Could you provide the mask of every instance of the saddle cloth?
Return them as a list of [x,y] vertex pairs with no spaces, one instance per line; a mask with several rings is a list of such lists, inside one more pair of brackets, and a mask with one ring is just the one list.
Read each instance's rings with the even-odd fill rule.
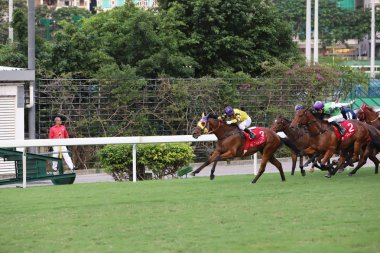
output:
[[259,146],[260,145],[266,142],[266,137],[264,129],[259,127],[257,127],[249,130],[254,133],[255,133],[256,136],[251,142],[250,137],[247,133],[243,131],[244,134],[246,138],[246,140],[244,148],[244,153],[250,148]]
[[[357,132],[357,130],[351,122],[347,120],[344,121],[339,123],[342,127],[346,129],[344,136],[342,138],[342,142],[345,139],[349,138]],[[338,140],[341,138],[341,135],[338,129],[334,126],[334,130]]]

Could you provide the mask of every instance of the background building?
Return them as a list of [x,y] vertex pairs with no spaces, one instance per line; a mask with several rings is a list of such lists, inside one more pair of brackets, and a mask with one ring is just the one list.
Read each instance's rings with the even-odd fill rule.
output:
[[[109,10],[115,7],[117,7],[121,6],[125,4],[126,0],[97,0],[97,7],[103,10]],[[132,0],[133,3],[137,6],[145,9],[157,7],[157,0]]]

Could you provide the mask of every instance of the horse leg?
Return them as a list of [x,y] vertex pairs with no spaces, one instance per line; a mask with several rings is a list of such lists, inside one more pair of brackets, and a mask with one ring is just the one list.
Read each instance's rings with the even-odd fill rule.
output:
[[253,184],[257,182],[257,181],[261,176],[264,173],[266,165],[269,159],[268,153],[267,155],[264,151],[262,157],[262,158],[259,171],[255,178],[254,178],[252,182]]
[[269,162],[271,163],[279,170],[282,181],[285,181],[285,178],[282,166],[282,165],[273,155],[269,158]]
[[[208,160],[197,169],[190,174],[193,176],[194,176],[200,172],[200,171],[211,163],[214,162],[215,159],[219,156],[219,152],[214,152]],[[215,165],[216,167],[216,164]]]
[[292,151],[291,156],[292,162],[292,166],[291,175],[294,175],[295,169],[296,168],[297,156],[296,152]]
[[212,169],[211,168],[210,180],[213,180],[215,178],[214,174],[217,162],[218,162],[218,160],[217,158],[214,162]]
[[215,177],[214,173],[215,171],[216,165],[218,161],[230,158],[235,157],[236,153],[233,152],[229,150],[229,151],[226,152],[220,155],[215,158],[213,166],[211,170],[210,176],[210,180],[213,180]]
[[371,155],[369,158],[372,160],[375,165],[375,174],[378,174],[378,170],[380,161],[377,159],[376,155]]
[[[333,155],[335,151],[327,150],[324,155],[320,163],[322,166],[326,166],[327,163]],[[333,165],[329,166],[331,165],[327,166],[328,168],[328,174],[324,176],[330,178],[334,170],[332,166]]]
[[366,162],[367,159],[366,158],[364,159],[360,159],[357,165],[348,175],[351,176],[355,174]]
[[305,170],[303,168],[303,155],[300,155],[299,161],[300,159],[299,163],[300,171],[301,171],[301,175],[304,176],[306,175]]
[[376,156],[377,152],[376,148],[373,153],[369,156],[370,160],[372,160],[375,165],[375,174],[378,174],[378,170],[380,161],[378,160]]
[[306,167],[318,157],[320,155],[318,153],[314,153],[307,161],[303,166],[304,167]]

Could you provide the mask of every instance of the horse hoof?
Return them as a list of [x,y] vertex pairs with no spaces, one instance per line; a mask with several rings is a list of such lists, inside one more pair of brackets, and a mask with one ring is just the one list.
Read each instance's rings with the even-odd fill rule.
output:
[[210,175],[210,180],[214,180],[215,176],[216,175]]
[[307,175],[306,174],[305,171],[301,171],[301,174],[303,177]]
[[191,176],[195,176],[196,173],[195,172],[191,172],[190,174]]
[[327,178],[331,178],[331,175],[330,174],[326,174],[325,177]]
[[255,184],[257,182],[253,180],[251,183],[251,184]]
[[354,175],[352,173],[348,173],[348,176],[352,177]]

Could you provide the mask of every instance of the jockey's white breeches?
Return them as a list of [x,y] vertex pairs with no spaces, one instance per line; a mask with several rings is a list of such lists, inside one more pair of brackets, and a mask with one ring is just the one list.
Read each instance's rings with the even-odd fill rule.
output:
[[335,121],[337,122],[341,122],[345,120],[341,114],[334,116],[329,118],[328,121],[329,122]]
[[244,128],[249,128],[251,124],[251,119],[249,116],[246,120],[238,124],[238,127],[242,130],[246,129]]

